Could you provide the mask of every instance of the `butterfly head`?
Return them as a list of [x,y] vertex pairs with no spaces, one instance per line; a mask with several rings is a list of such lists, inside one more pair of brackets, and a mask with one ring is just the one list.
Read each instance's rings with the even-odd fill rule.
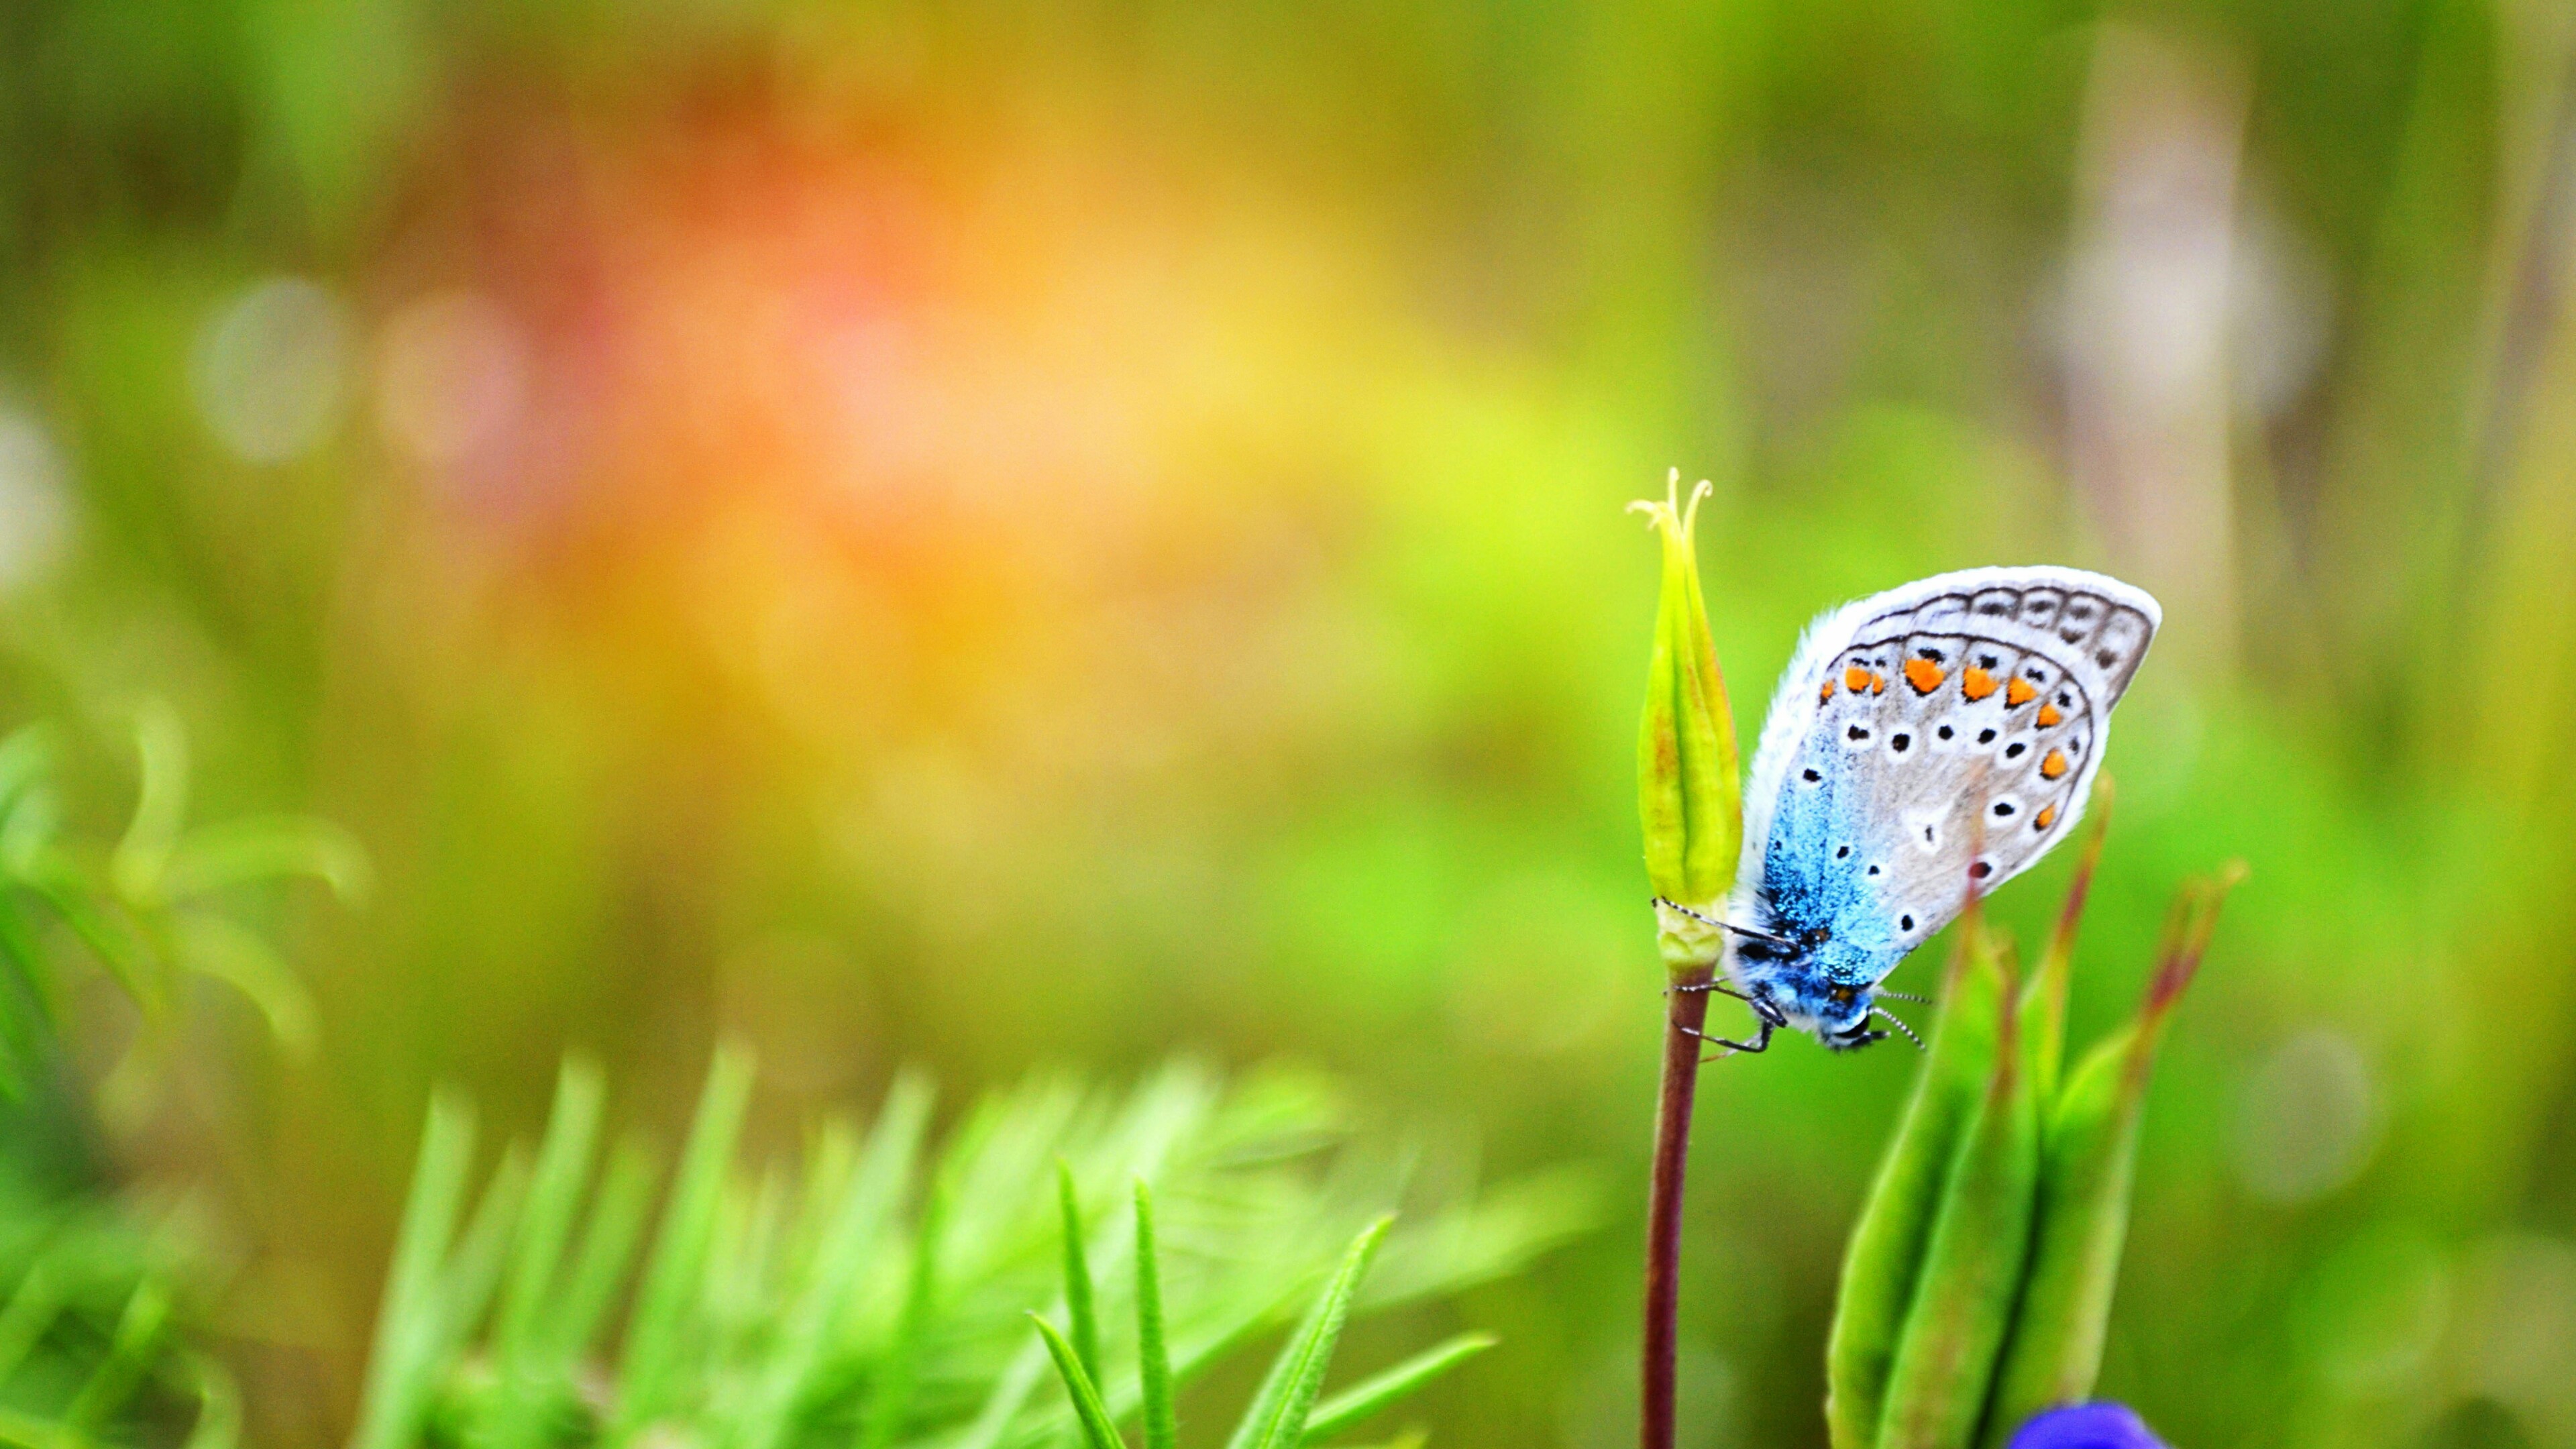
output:
[[1815,1017],[1811,1029],[1823,1045],[1834,1052],[1855,1050],[1885,1039],[1890,1033],[1872,1026],[1875,1010],[1870,989],[1837,984],[1826,987],[1822,993],[1826,1010]]
[[1735,942],[1734,973],[1757,989],[1785,1018],[1783,1023],[1809,1032],[1831,1050],[1853,1050],[1887,1038],[1888,1032],[1874,1023],[1885,1014],[1877,1010],[1872,983],[1894,966],[1897,954],[1846,935],[1839,938],[1829,926],[1820,925],[1801,930],[1790,926],[1762,937]]

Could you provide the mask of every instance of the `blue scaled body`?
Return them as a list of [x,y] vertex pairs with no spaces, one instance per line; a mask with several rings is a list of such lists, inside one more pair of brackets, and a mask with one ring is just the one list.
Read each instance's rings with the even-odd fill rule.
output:
[[[1733,973],[1740,988],[1778,1008],[1791,1024],[1813,1032],[1829,1044],[1862,1034],[1872,1009],[1872,988],[1900,962],[1908,947],[1891,928],[1891,916],[1869,874],[1887,858],[1871,839],[1869,802],[1860,795],[1845,752],[1811,736],[1778,801],[1762,851],[1761,875],[1748,925],[1779,940],[1748,938],[1736,944]],[[1802,776],[1810,769],[1822,778],[1810,784]]]

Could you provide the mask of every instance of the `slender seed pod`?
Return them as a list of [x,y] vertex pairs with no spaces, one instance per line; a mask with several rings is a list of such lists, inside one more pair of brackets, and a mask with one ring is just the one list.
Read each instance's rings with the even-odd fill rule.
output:
[[[1710,489],[1705,480],[1683,501],[1674,469],[1665,500],[1635,502],[1630,508],[1649,514],[1661,537],[1662,586],[1638,742],[1639,813],[1648,878],[1656,895],[1709,916],[1718,913],[1735,877],[1742,831],[1742,802],[1733,722],[1708,624],[1692,536],[1698,504]],[[1721,955],[1724,943],[1715,925],[1679,912],[1659,911],[1659,948],[1673,977],[1704,969]]]
[[1883,1449],[1965,1449],[1976,1437],[2025,1266],[2039,1159],[2038,1106],[2022,1048],[2019,996],[2008,959],[1999,959],[1996,1037],[1991,1071],[1971,1122],[1956,1150],[1889,1377],[1877,1444]]
[[1828,1346],[1827,1418],[1833,1449],[1868,1449],[1877,1442],[1889,1375],[1951,1165],[1992,1073],[2002,981],[1998,962],[1980,940],[1980,915],[1973,899],[1962,918],[1960,939],[1947,971],[1932,1043],[1909,1104],[1880,1166],[1847,1249]]
[[2086,1400],[2097,1377],[2127,1227],[2144,1095],[2157,1046],[2172,1008],[2196,971],[2214,929],[2221,901],[2242,873],[2233,865],[2215,881],[2188,883],[2175,901],[2148,993],[2137,1019],[2094,1047],[2069,1077],[2051,1112],[2043,1154],[2031,1259],[1984,1436],[1986,1445],[2002,1445],[2016,1426],[2043,1409]]
[[2089,808],[2090,831],[2067,890],[2053,934],[2027,986],[2024,1002],[2027,1048],[2035,1095],[2045,1119],[2049,1104],[2057,1099],[2061,1076],[2066,1010],[2075,940],[2110,823],[2114,795],[2111,777],[2098,775]]

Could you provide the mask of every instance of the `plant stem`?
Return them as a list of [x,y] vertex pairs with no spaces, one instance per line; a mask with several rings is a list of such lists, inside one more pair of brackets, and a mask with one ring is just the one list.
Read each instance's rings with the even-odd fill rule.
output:
[[1670,1449],[1675,1441],[1676,1326],[1683,1201],[1689,1137],[1702,1044],[1695,1034],[1706,1020],[1709,992],[1677,988],[1705,986],[1713,979],[1713,963],[1673,974],[1667,996],[1668,1012],[1647,1225],[1641,1376],[1641,1449]]

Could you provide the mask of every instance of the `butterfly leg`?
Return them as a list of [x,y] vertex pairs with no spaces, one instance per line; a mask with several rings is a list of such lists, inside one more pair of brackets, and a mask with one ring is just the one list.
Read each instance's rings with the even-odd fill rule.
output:
[[1703,1041],[1728,1049],[1722,1056],[1740,1052],[1757,1054],[1766,1050],[1773,1032],[1786,1024],[1786,1019],[1777,1006],[1767,1000],[1718,987],[1724,994],[1746,1002],[1752,1009],[1757,1019],[1755,1036],[1752,1042],[1739,1042],[1711,1035],[1695,1028],[1680,1027],[1684,1033]]
[[1752,999],[1721,980],[1713,979],[1707,982],[1673,985],[1666,988],[1667,992],[1687,994],[1713,992],[1751,1003]]
[[1757,1028],[1753,1042],[1740,1042],[1719,1037],[1697,1029],[1685,1027],[1677,1028],[1687,1035],[1727,1050],[1714,1057],[1703,1057],[1703,1062],[1738,1053],[1760,1053],[1766,1050],[1775,1028],[1774,1024],[1768,1019],[1757,1020]]

